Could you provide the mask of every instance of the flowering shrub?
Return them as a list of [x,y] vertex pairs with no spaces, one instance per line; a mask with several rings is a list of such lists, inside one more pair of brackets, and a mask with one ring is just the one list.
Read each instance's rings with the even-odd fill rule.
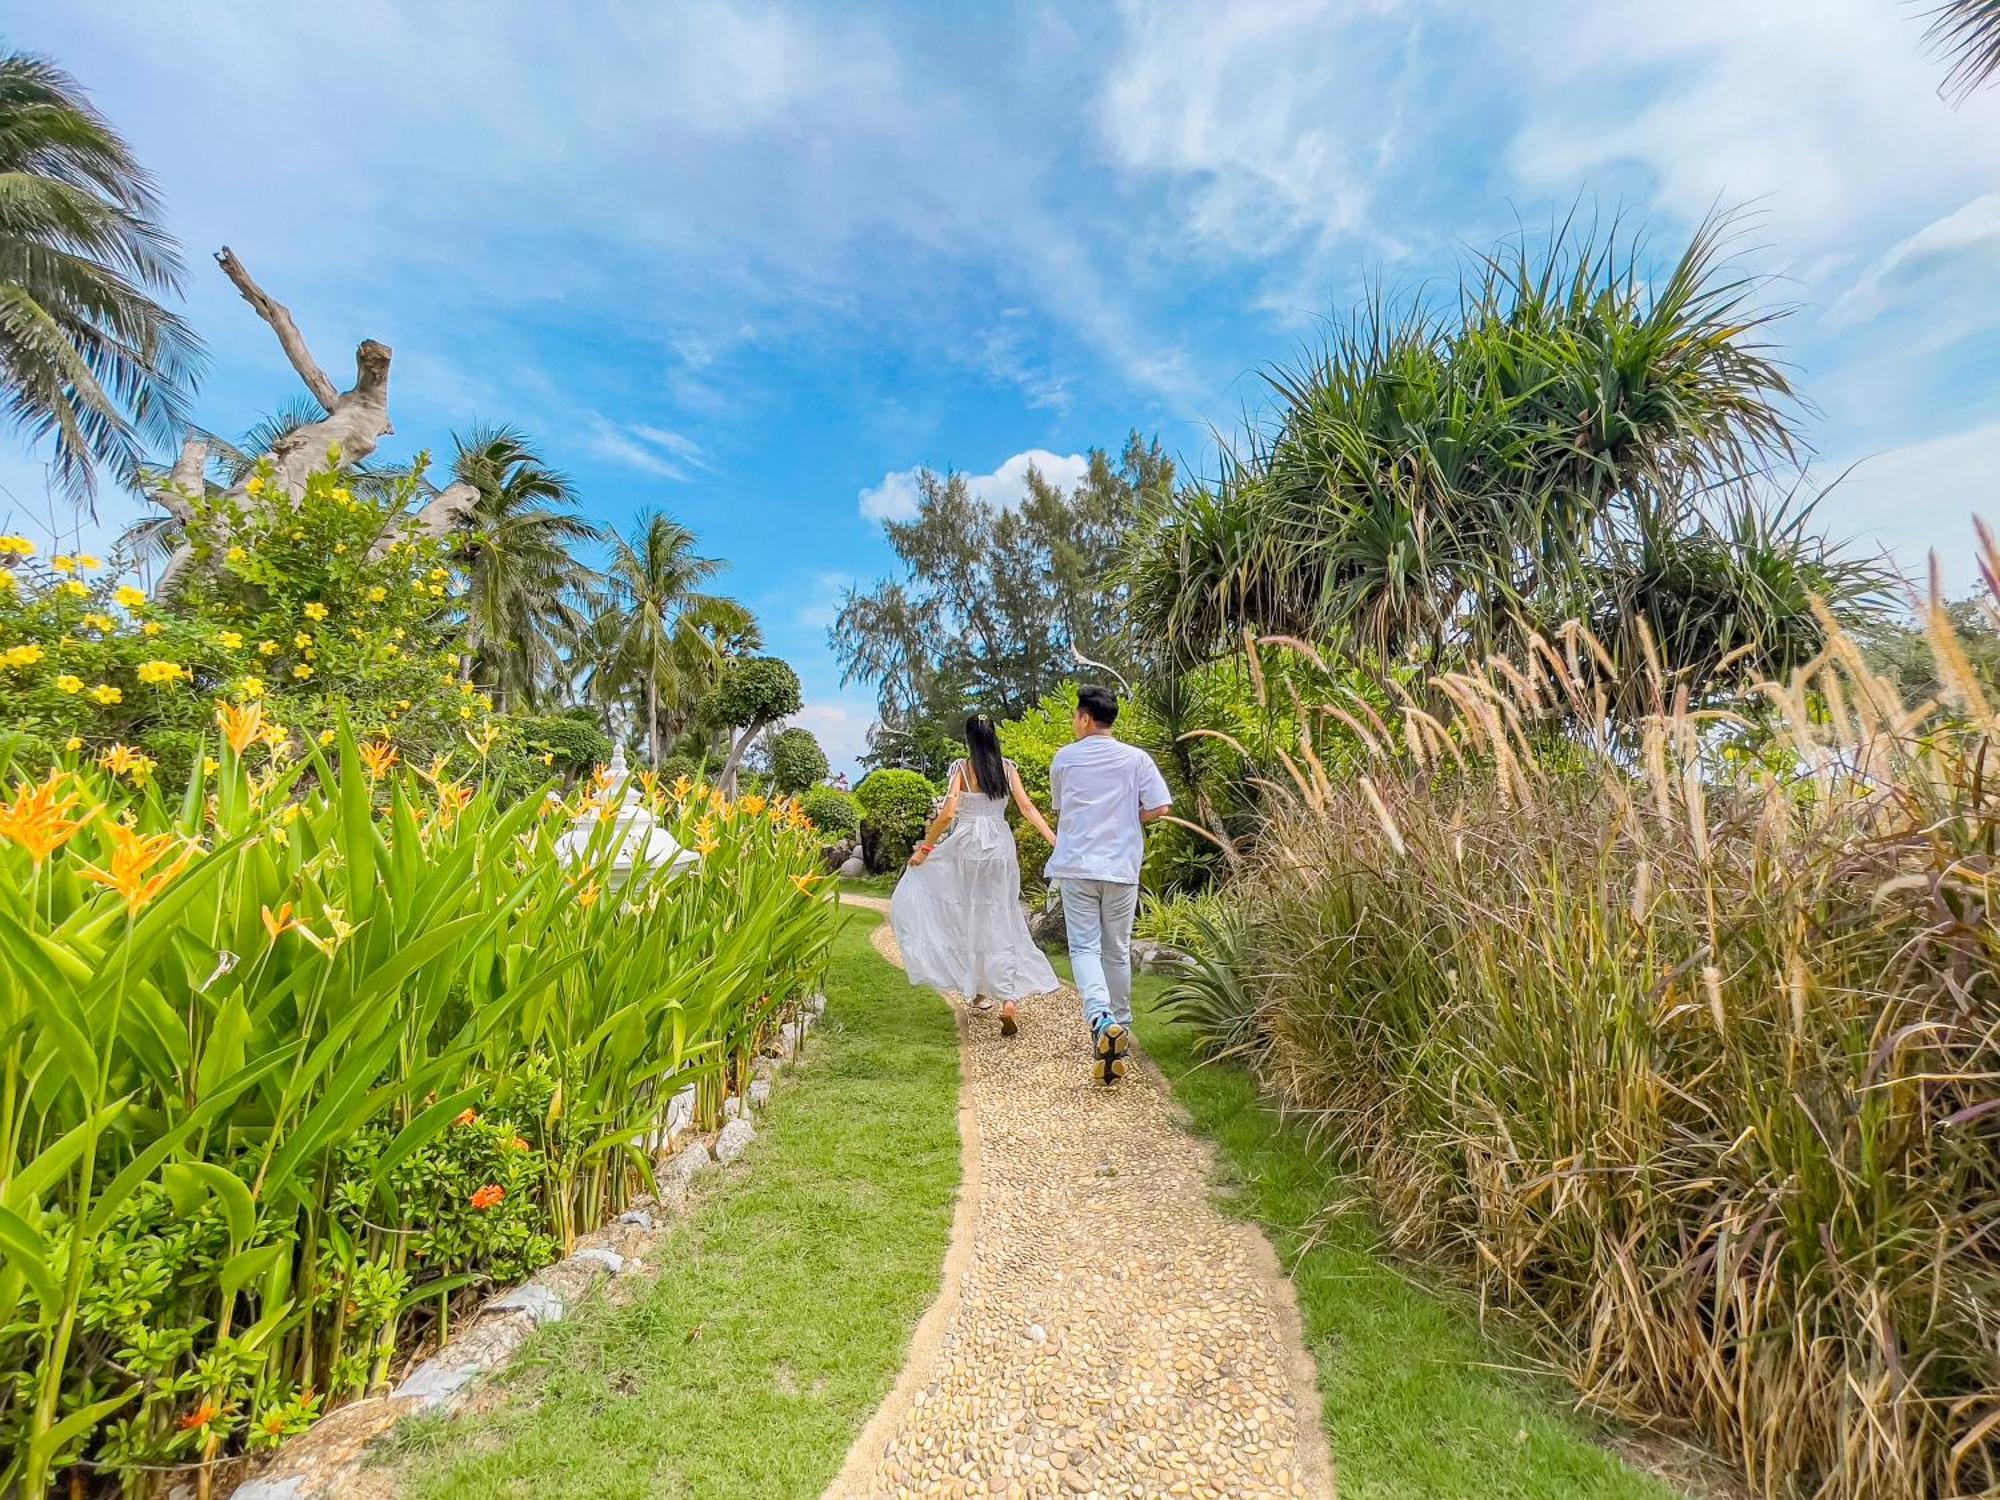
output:
[[413,477],[379,495],[355,494],[339,471],[313,474],[298,497],[252,479],[258,505],[242,516],[220,499],[197,499],[187,536],[193,559],[169,600],[154,601],[86,554],[39,559],[25,538],[0,539],[0,721],[34,738],[43,753],[99,751],[132,744],[176,778],[185,772],[216,695],[267,704],[271,723],[287,725],[287,738],[267,748],[290,754],[346,716],[362,731],[394,739],[419,764],[462,749],[464,733],[483,734],[492,705],[464,679],[457,597],[461,583],[443,544],[414,527],[409,506],[419,482]]
[[[267,698],[206,703],[216,732],[197,741],[184,786],[64,754],[0,795],[0,1375],[0,1489],[38,1495],[83,1464],[143,1487],[158,1466],[197,1465],[279,1441],[334,1404],[383,1387],[398,1348],[439,1333],[455,1302],[530,1270],[621,1207],[651,1171],[643,1143],[663,1126],[668,1099],[692,1081],[705,1112],[823,966],[831,909],[818,890],[816,839],[796,806],[641,778],[659,818],[705,861],[693,872],[613,872],[610,810],[623,790],[591,782],[569,803],[550,793],[507,803],[476,775],[414,769],[380,734],[291,735],[292,760],[271,756]],[[598,830],[579,864],[558,855],[555,837],[579,819]],[[364,673],[329,651],[317,659],[335,673]]]

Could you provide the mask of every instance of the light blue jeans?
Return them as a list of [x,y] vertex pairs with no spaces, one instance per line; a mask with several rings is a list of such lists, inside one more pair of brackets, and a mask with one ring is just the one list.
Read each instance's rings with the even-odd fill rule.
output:
[[1057,880],[1067,933],[1068,949],[1086,1023],[1094,1027],[1107,1018],[1128,1026],[1132,1025],[1130,939],[1139,896],[1138,885],[1067,877]]

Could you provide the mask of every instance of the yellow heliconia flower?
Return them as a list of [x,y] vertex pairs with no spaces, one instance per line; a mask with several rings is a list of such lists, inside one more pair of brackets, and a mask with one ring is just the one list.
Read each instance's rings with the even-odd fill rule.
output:
[[66,575],[76,573],[78,565],[76,558],[66,554],[58,554],[51,559],[50,566],[55,572]]
[[55,770],[40,784],[17,782],[12,803],[0,803],[0,840],[15,843],[26,849],[38,870],[49,854],[60,848],[96,813],[94,808],[77,819],[66,816],[82,800],[75,790],[64,792],[64,783],[72,781],[71,773]]
[[0,667],[15,669],[33,665],[41,661],[46,655],[45,649],[37,644],[27,643],[9,648],[0,654]]
[[380,781],[397,763],[399,756],[395,748],[386,741],[368,741],[359,745],[360,754],[371,780]]
[[767,805],[766,799],[760,795],[753,793],[747,793],[739,800],[737,805],[744,815],[751,817],[755,817],[761,814]]
[[67,694],[75,694],[80,693],[85,689],[85,684],[81,678],[73,674],[62,674],[55,679],[55,686],[61,691]]
[[[134,914],[155,899],[203,848],[198,840],[181,840],[169,832],[142,837],[122,824],[112,823],[106,826],[113,845],[108,869],[86,864],[78,870],[84,880],[110,887],[123,897],[129,912]],[[178,847],[178,853],[172,862],[154,874],[154,868]]]
[[148,684],[157,685],[175,682],[192,675],[184,665],[168,660],[152,660],[140,664],[135,671],[140,681]]
[[577,895],[577,903],[580,908],[587,910],[597,901],[601,893],[601,886],[599,882],[592,881],[580,890]]
[[101,705],[114,705],[122,702],[122,689],[109,684],[100,683],[91,689],[89,697]]
[[0,535],[0,556],[11,556],[23,558],[32,557],[37,550],[35,544],[25,537],[17,535]]
[[123,744],[115,744],[98,757],[97,764],[113,775],[128,775],[135,785],[143,785],[157,763],[138,749]]
[[672,787],[672,794],[677,801],[684,801],[693,789],[695,783],[684,773],[677,777]]
[[244,638],[240,632],[233,630],[224,630],[219,632],[216,637],[217,644],[228,650],[238,650],[244,645]]
[[119,586],[114,596],[119,605],[129,611],[136,611],[146,608],[149,602],[148,597],[142,590],[128,584]]
[[239,757],[249,746],[260,738],[264,725],[264,712],[262,703],[252,701],[242,704],[219,702],[216,706],[216,720],[223,733],[225,741]]
[[323,621],[327,616],[327,610],[325,605],[316,601],[309,601],[303,607],[303,612],[307,618],[316,621]]

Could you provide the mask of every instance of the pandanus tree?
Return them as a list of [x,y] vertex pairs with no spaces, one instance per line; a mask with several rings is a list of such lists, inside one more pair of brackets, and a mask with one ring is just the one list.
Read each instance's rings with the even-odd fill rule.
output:
[[186,323],[160,305],[158,296],[177,291],[182,269],[178,248],[159,223],[160,208],[153,183],[125,142],[93,108],[74,79],[38,56],[12,52],[0,57],[0,405],[14,426],[51,445],[54,487],[79,504],[93,503],[100,465],[123,478],[138,470],[147,437],[171,437],[185,425],[184,399],[201,357],[201,342]]
[[[1840,603],[1872,582],[1762,494],[1767,473],[1793,459],[1791,385],[1763,338],[1773,317],[1755,304],[1756,282],[1730,268],[1725,220],[1703,225],[1679,255],[1658,269],[1631,237],[1560,229],[1544,244],[1479,261],[1450,309],[1377,300],[1335,327],[1318,354],[1269,376],[1275,409],[1213,485],[1185,489],[1153,513],[1129,556],[1136,632],[1182,666],[1238,648],[1245,630],[1328,641],[1376,663],[1480,657],[1529,629],[1641,607],[1717,648],[1711,666],[1743,647],[1742,670],[1779,670],[1821,636],[1810,598],[1818,590]],[[1619,643],[1637,658],[1643,643],[1630,631]],[[1715,596],[1677,597],[1696,581]]]

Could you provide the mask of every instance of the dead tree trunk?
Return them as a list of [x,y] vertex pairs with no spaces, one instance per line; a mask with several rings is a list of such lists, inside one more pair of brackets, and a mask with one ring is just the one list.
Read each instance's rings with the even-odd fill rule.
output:
[[[294,498],[303,493],[308,476],[319,469],[355,465],[374,452],[380,438],[393,432],[388,409],[388,384],[392,350],[374,339],[364,339],[356,349],[356,378],[349,390],[339,392],[313,355],[288,308],[265,293],[226,245],[214,258],[241,295],[273,331],[292,366],[326,413],[321,420],[300,425],[260,456],[271,472],[268,482]],[[167,484],[148,496],[185,524],[193,516],[192,499],[202,494],[208,445],[192,435],[186,441]],[[428,535],[443,537],[456,527],[478,498],[473,486],[458,481],[432,497],[415,518]],[[248,475],[225,492],[221,517],[226,530],[230,513],[247,517],[260,502],[248,489]],[[183,543],[164,567],[156,593],[166,596],[190,562],[190,549]]]

